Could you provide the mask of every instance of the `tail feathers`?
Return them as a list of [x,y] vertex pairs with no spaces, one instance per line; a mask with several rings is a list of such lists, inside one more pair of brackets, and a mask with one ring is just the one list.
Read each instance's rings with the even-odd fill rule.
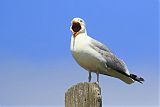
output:
[[144,80],[142,77],[138,77],[137,75],[131,74],[130,73],[130,77],[134,80],[142,84],[143,84]]

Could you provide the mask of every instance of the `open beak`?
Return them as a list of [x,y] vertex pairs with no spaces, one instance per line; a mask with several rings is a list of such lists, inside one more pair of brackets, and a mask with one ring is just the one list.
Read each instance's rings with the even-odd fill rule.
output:
[[73,19],[72,24],[70,28],[71,32],[73,33],[74,37],[76,37],[81,29],[81,24],[78,22],[74,20]]

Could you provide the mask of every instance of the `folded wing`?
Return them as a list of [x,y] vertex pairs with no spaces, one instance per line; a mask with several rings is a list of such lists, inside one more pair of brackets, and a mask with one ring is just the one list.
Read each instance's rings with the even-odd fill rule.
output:
[[130,72],[129,74],[127,67],[124,62],[115,56],[106,46],[94,39],[91,39],[91,47],[104,57],[106,61],[106,66],[113,70],[114,70],[128,77],[130,76]]

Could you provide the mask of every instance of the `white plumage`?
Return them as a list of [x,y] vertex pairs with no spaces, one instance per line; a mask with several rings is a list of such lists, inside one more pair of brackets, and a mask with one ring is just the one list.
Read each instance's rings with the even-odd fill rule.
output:
[[78,64],[89,72],[89,83],[91,80],[91,72],[95,72],[97,75],[97,82],[99,82],[99,74],[107,75],[113,77],[117,78],[128,84],[130,84],[134,82],[135,81],[142,83],[143,80],[144,82],[144,79],[133,74],[130,74],[128,69],[124,62],[116,57],[106,46],[94,39],[89,36],[88,35],[86,29],[84,20],[80,18],[74,18],[71,23],[71,25],[70,30],[71,30],[73,34],[71,38],[71,46],[70,46],[72,54],[74,58]]

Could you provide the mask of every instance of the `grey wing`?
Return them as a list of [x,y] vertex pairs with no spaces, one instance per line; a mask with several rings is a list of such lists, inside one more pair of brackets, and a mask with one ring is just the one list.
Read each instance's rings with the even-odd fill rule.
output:
[[124,62],[115,56],[106,46],[99,42],[93,39],[91,39],[91,47],[104,57],[104,58],[106,61],[107,68],[108,66],[109,68],[121,73],[127,76],[129,76],[130,75],[127,69],[127,67]]
[[104,45],[100,42],[96,40],[91,38],[91,46],[94,46],[92,47],[97,48],[103,51],[111,52],[110,51],[110,50]]

